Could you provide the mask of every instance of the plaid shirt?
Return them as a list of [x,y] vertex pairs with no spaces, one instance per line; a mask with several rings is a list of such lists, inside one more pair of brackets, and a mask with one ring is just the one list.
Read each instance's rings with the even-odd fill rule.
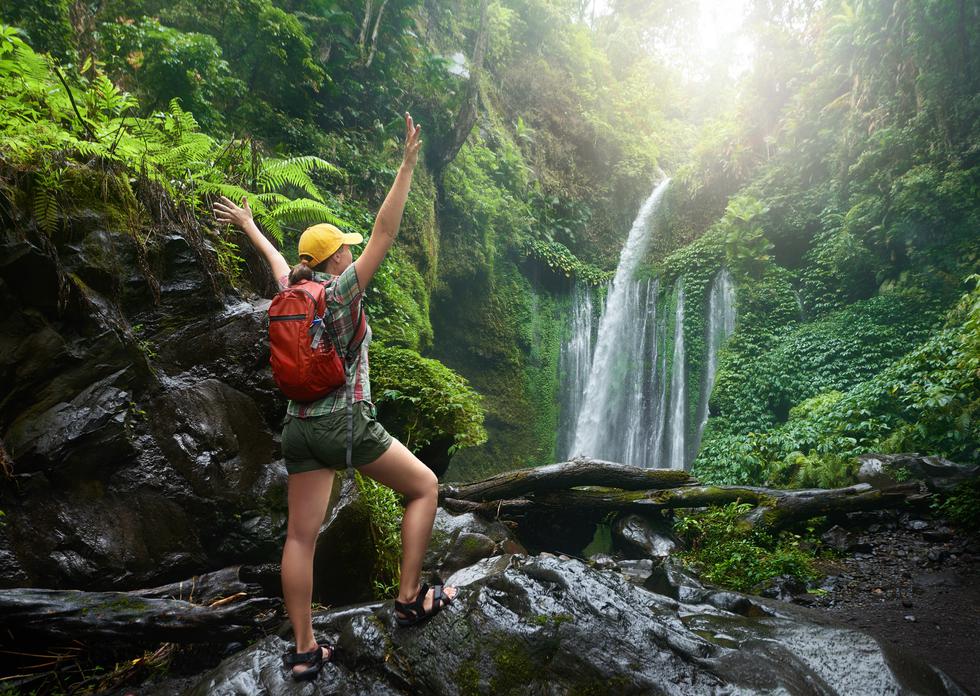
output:
[[[314,271],[314,280],[325,283],[326,295],[328,330],[336,341],[346,348],[353,337],[364,294],[359,287],[354,264],[353,263],[338,276]],[[287,414],[301,419],[346,410],[346,391],[344,386],[313,402],[288,401]],[[354,384],[354,401],[371,401],[369,374],[368,351],[372,336],[370,327],[365,319],[365,336],[354,362],[355,377]],[[281,289],[288,287],[288,276],[282,276],[278,281]],[[331,340],[325,336],[323,340]]]

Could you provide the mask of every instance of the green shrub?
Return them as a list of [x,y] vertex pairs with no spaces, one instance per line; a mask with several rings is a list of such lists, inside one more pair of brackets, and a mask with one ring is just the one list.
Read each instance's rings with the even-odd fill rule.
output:
[[359,491],[369,510],[371,523],[371,531],[377,553],[377,561],[372,581],[376,599],[386,599],[397,593],[400,578],[401,540],[401,526],[404,510],[399,496],[391,489],[355,471],[354,475]]
[[962,482],[949,494],[944,496],[932,505],[936,513],[946,517],[953,523],[964,530],[972,532],[980,532],[980,478],[974,478],[973,480]]
[[789,575],[805,582],[818,576],[813,566],[814,555],[802,548],[800,535],[785,531],[777,536],[749,528],[739,519],[753,507],[748,504],[735,502],[724,506],[713,507],[701,512],[687,512],[678,514],[673,528],[686,542],[688,550],[680,555],[683,560],[697,569],[706,580],[737,591],[748,591],[764,581],[782,575]]
[[593,286],[603,284],[611,278],[612,274],[578,259],[562,244],[558,242],[547,242],[535,240],[526,240],[523,249],[525,255],[541,263],[554,272],[567,278],[575,278]]
[[218,43],[212,36],[191,32],[183,32],[160,24],[156,19],[145,17],[135,22],[106,22],[101,25],[98,38],[101,57],[110,75],[138,96],[143,110],[147,113],[165,109],[173,98],[179,98],[183,107],[192,112],[207,132],[217,132],[223,125],[223,111],[245,93],[245,84],[232,76]]
[[[760,483],[768,479],[784,484],[833,486],[851,483],[855,456],[867,452],[923,451],[963,461],[974,461],[980,450],[980,289],[976,285],[980,276],[972,276],[969,281],[973,286],[949,313],[944,326],[912,351],[846,390],[835,389],[832,381],[862,366],[840,364],[841,376],[827,375],[830,388],[790,408],[787,422],[776,425],[774,420],[753,423],[724,414],[708,422],[703,446],[693,467],[694,474],[703,480],[721,483]],[[748,388],[742,399],[758,398],[761,387]],[[848,324],[844,324],[835,333],[840,336]],[[827,360],[829,365],[835,365],[836,356]],[[787,367],[785,374],[794,377]]]
[[471,388],[466,380],[438,361],[422,357],[412,350],[379,344],[372,347],[372,393],[383,413],[385,420],[409,449],[416,451],[437,440],[449,440],[451,453],[457,449],[482,444],[487,436],[483,424],[484,416],[480,396]]
[[374,278],[366,293],[366,301],[372,329],[377,340],[391,346],[398,346],[417,351],[428,349],[432,345],[433,332],[429,317],[429,306],[428,293],[422,277],[400,248],[394,247],[389,252]]

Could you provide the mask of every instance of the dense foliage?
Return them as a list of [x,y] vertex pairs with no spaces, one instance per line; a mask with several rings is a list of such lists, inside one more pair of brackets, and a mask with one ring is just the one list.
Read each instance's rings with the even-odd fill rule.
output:
[[752,509],[751,505],[737,502],[703,511],[681,514],[675,520],[674,529],[686,543],[687,549],[682,555],[685,561],[699,570],[704,578],[713,583],[739,591],[758,591],[766,581],[779,576],[790,576],[804,583],[817,577],[813,562],[815,558],[811,542],[805,545],[800,534],[785,531],[776,536],[749,527],[741,522],[739,518]]
[[[684,274],[699,289],[704,275],[724,263],[734,273],[738,289],[737,330],[722,353],[707,426],[694,473],[710,481],[832,486],[852,481],[855,453],[919,450],[968,461],[976,459],[980,443],[973,422],[978,397],[969,308],[976,290],[963,295],[963,281],[980,263],[976,229],[980,221],[977,76],[977,7],[953,3],[856,2],[819,6],[785,4],[778,13],[764,13],[760,2],[750,19],[758,51],[774,60],[758,62],[744,80],[733,114],[710,122],[710,130],[678,175],[668,200],[671,224],[651,252],[650,264],[659,274]],[[702,358],[697,310],[685,330],[691,337],[690,371]]]

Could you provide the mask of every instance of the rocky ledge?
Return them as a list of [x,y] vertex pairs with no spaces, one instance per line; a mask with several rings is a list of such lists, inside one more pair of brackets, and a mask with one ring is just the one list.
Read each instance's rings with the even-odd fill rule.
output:
[[[818,623],[799,607],[701,587],[682,572],[669,572],[663,577],[679,600],[638,586],[616,571],[596,569],[576,559],[545,554],[534,556],[507,554],[487,558],[454,573],[448,581],[461,589],[456,603],[424,625],[406,629],[394,625],[390,602],[357,605],[317,614],[314,621],[318,636],[337,643],[337,659],[303,693],[364,695],[551,694],[792,694],[796,695],[969,694],[944,673],[859,631]],[[142,686],[140,693],[149,696],[218,696],[296,693],[298,686],[281,666],[280,655],[290,648],[285,627],[281,634],[268,636],[203,675]]]

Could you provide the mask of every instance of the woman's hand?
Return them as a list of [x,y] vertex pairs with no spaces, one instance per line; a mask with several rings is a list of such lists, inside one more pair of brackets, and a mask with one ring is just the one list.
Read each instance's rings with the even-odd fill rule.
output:
[[216,219],[219,223],[235,225],[241,229],[249,239],[252,244],[266,259],[277,280],[289,274],[289,267],[283,256],[261,232],[255,224],[253,220],[252,212],[248,204],[247,198],[243,197],[241,208],[225,196],[221,196],[213,205],[213,211]]
[[420,138],[421,129],[421,125],[416,125],[408,112],[406,112],[405,117],[406,131],[403,161],[403,165],[410,169],[414,169],[422,142]]
[[242,198],[243,207],[238,206],[225,196],[221,196],[213,205],[213,211],[216,218],[219,223],[232,224],[244,230],[247,223],[251,222],[253,218],[251,210],[246,197]]

